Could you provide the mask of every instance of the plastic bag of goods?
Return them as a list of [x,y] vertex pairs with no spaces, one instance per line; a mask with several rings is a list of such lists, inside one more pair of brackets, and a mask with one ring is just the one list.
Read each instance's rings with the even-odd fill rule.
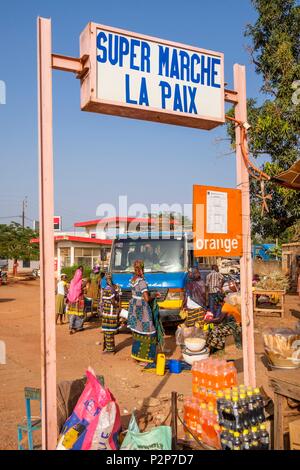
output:
[[178,346],[185,346],[185,340],[189,338],[201,338],[205,339],[207,335],[206,334],[201,327],[187,327],[186,325],[182,324],[177,327],[177,329],[175,334],[176,344]]
[[150,431],[141,433],[139,430],[134,414],[132,414],[128,430],[121,446],[121,450],[166,450],[172,450],[172,435],[170,426],[159,426],[154,428]]
[[228,293],[225,298],[224,301],[229,304],[235,306],[241,306],[241,296],[240,292],[231,292],[233,293]]
[[293,368],[300,367],[300,329],[298,325],[296,328],[268,328],[263,331],[263,341],[266,354],[273,366],[285,368]]
[[87,377],[87,381],[84,389],[71,415],[65,423],[58,441],[57,450],[116,450],[119,448],[118,443],[118,438],[121,428],[120,412],[117,404],[109,389],[105,388],[99,383],[93,370],[89,369],[86,373]]

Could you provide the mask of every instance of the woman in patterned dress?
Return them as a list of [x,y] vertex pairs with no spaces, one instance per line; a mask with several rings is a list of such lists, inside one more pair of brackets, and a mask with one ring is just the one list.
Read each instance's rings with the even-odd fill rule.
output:
[[69,290],[67,296],[67,312],[69,319],[69,324],[70,334],[74,334],[75,332],[83,330],[84,314],[84,296],[82,282],[83,271],[83,267],[81,265],[76,271],[74,276],[70,284]]
[[119,291],[118,287],[113,284],[111,274],[106,274],[106,286],[102,288],[101,294],[100,307],[100,311],[102,318],[103,344],[103,351],[109,353],[115,353],[115,335],[117,332],[119,324],[120,291]]
[[134,276],[130,281],[132,292],[132,299],[130,300],[128,318],[128,327],[131,329],[133,338],[131,357],[138,361],[142,361],[144,363],[150,363],[155,361],[158,338],[153,313],[149,304],[149,303],[155,299],[149,294],[147,283],[144,278],[144,263],[140,260],[136,260],[134,263]]
[[225,349],[225,341],[227,336],[233,335],[236,347],[240,349],[242,346],[242,336],[241,319],[238,310],[235,314],[235,312],[226,313],[224,310],[219,317],[207,321],[208,324],[213,325],[213,329],[210,330],[207,338],[206,343],[209,348],[211,353],[221,350]]
[[90,308],[92,317],[95,312],[96,312],[97,314],[100,294],[100,282],[101,278],[100,271],[100,266],[96,265],[94,267],[87,284],[86,296],[85,297],[86,302],[87,306],[85,307]]

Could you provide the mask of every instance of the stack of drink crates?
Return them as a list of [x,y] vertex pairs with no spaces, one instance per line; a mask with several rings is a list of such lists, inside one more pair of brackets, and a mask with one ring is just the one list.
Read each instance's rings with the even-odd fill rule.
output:
[[184,401],[184,419],[186,424],[198,439],[209,446],[219,449],[221,448],[220,435],[222,430],[219,424],[217,406],[218,392],[223,391],[237,385],[237,372],[233,362],[227,362],[224,360],[210,358],[208,359],[193,363],[192,372],[192,397],[187,397]]
[[224,392],[220,391],[218,394],[217,404],[218,416],[218,423],[221,428],[220,441],[223,450],[269,450],[269,435],[266,426],[266,420],[264,410],[264,402],[259,388],[245,387],[243,384],[238,387],[234,387]]
[[[193,364],[192,371],[192,397],[184,398],[184,420],[186,425],[197,438],[205,444],[216,449],[233,450],[269,449],[269,435],[266,429],[263,399],[258,388],[245,387],[244,385],[237,387],[237,372],[233,362],[210,358]],[[188,432],[187,438],[192,439]]]

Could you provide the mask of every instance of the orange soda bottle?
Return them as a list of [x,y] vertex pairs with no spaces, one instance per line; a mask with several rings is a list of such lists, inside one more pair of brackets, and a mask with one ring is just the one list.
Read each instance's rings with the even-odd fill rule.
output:
[[228,369],[228,374],[229,386],[232,387],[237,385],[237,371],[233,362],[229,362],[227,367]]
[[201,407],[201,419],[200,417],[201,422],[202,434],[202,438],[203,442],[207,442],[207,425],[208,427],[207,420],[207,408],[205,403],[202,403],[200,409]]
[[195,432],[196,432],[197,428],[197,424],[199,420],[199,401],[197,398],[193,397],[191,400],[192,404],[191,406],[191,410],[190,429]]

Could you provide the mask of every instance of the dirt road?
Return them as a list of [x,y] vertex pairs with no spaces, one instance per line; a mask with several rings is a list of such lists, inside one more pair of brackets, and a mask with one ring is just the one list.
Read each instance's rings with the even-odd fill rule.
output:
[[[102,346],[95,343],[102,341],[98,322],[90,322],[85,325],[85,331],[69,336],[67,325],[57,326],[57,381],[81,378],[89,366],[93,367],[97,374],[104,375],[106,384],[115,396],[120,406],[123,422],[128,421],[131,412],[134,408],[141,409],[144,403],[149,403],[149,397],[155,398],[165,396],[173,390],[186,395],[191,394],[191,372],[186,372],[179,375],[170,374],[160,377],[151,372],[145,372],[130,358],[131,336],[129,332],[119,333],[116,338],[118,350],[116,356],[102,355]],[[5,341],[7,352],[7,365],[0,365],[0,412],[1,418],[0,449],[15,449],[17,445],[17,423],[25,416],[24,397],[24,386],[40,387],[40,343],[39,320],[39,288],[38,281],[25,281],[0,287],[0,340]],[[266,320],[259,320],[256,337],[257,368],[258,384],[266,386],[266,374],[260,359],[262,348],[260,332]],[[242,371],[242,354],[233,345],[226,349],[226,356],[235,359],[240,375]],[[174,335],[170,335],[165,338],[169,357],[180,358],[180,352],[175,343]],[[271,324],[281,324],[281,320],[271,320]],[[296,297],[291,299],[295,308],[298,301]],[[39,411],[34,408],[34,414],[38,415]]]

